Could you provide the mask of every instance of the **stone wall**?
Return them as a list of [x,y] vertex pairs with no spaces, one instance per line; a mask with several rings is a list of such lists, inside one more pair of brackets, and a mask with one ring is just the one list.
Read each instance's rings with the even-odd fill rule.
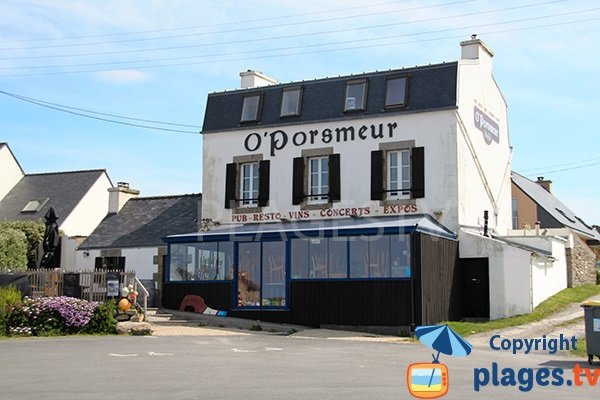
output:
[[568,287],[574,287],[586,284],[596,284],[596,255],[587,245],[587,244],[574,233],[574,248],[570,249],[567,249],[567,259]]

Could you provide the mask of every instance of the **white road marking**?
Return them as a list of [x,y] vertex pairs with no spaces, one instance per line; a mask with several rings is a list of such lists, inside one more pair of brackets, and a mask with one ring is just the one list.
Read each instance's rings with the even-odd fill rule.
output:
[[148,355],[151,356],[170,356],[175,355],[172,353],[160,353],[152,352],[148,352]]
[[107,355],[117,357],[136,357],[139,355],[137,354],[122,354],[110,353]]
[[245,353],[255,353],[258,351],[254,350],[245,350],[234,348],[230,349],[234,352]]
[[267,347],[265,347],[265,350],[268,351],[282,351],[285,349],[281,348]]

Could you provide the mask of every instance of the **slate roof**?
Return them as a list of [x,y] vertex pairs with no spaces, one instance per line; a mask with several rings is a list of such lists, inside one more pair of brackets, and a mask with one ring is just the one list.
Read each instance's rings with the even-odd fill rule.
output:
[[119,212],[107,215],[98,226],[79,247],[79,249],[95,249],[139,247],[152,247],[165,245],[162,238],[168,235],[198,231],[201,209],[202,194],[190,194],[185,195],[131,198]]
[[[59,226],[71,213],[97,180],[107,172],[103,169],[93,170],[60,172],[52,173],[28,174],[24,176],[20,180],[0,202],[0,221],[21,220],[37,220],[42,219],[50,207],[54,207],[58,220]],[[23,208],[32,200],[46,201],[43,207],[36,212],[22,212]]]
[[[538,216],[541,228],[554,228],[567,227],[575,230],[582,234],[590,237],[596,240],[600,240],[600,233],[587,224],[563,203],[556,198],[555,196],[533,181],[513,171],[512,174],[512,181],[528,196],[538,205]],[[541,213],[539,208],[543,208]]]
[[[269,126],[337,120],[348,120],[378,115],[388,115],[456,107],[457,69],[457,62],[447,63],[337,77],[298,82],[209,94],[202,133],[218,131]],[[365,111],[344,113],[346,81],[367,79],[368,83],[367,103]],[[408,76],[407,107],[400,109],[385,109],[386,85],[386,78]],[[282,92],[285,87],[303,87],[301,111],[301,116],[280,118]],[[261,118],[259,122],[240,124],[240,120],[244,95],[261,91],[263,95]]]

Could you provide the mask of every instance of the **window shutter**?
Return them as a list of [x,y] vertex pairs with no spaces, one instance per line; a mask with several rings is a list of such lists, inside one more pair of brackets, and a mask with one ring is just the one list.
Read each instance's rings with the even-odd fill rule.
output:
[[236,163],[228,163],[226,166],[225,189],[225,209],[235,208],[236,193],[237,183],[237,167]]
[[304,200],[305,196],[304,185],[304,172],[305,166],[303,157],[298,157],[293,159],[293,199],[292,204],[297,205],[301,204]]
[[336,202],[340,201],[341,197],[340,184],[340,154],[331,154],[328,161],[329,163],[329,202]]
[[383,169],[384,162],[383,157],[383,150],[371,151],[371,200],[384,200]]
[[424,147],[416,147],[412,148],[411,155],[411,198],[423,198],[425,195],[424,158]]
[[269,183],[270,175],[270,160],[264,160],[259,162],[259,182],[258,205],[259,207],[263,207],[267,206],[269,199],[270,181]]
[[101,269],[103,266],[103,257],[95,257],[95,269]]
[[124,271],[125,269],[125,257],[118,257],[118,263],[117,265],[118,269]]

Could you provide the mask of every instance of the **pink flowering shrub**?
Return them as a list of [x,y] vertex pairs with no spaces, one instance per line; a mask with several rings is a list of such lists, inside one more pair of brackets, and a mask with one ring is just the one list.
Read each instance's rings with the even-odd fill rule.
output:
[[[8,313],[6,317],[6,330],[8,335],[26,335],[39,336],[80,333],[110,333],[113,319],[111,310],[113,304],[102,305],[97,302],[92,302],[65,296],[58,297],[44,297],[36,299],[25,298],[22,303],[15,306]],[[99,326],[106,331],[97,332]],[[108,320],[100,323],[100,320]]]

